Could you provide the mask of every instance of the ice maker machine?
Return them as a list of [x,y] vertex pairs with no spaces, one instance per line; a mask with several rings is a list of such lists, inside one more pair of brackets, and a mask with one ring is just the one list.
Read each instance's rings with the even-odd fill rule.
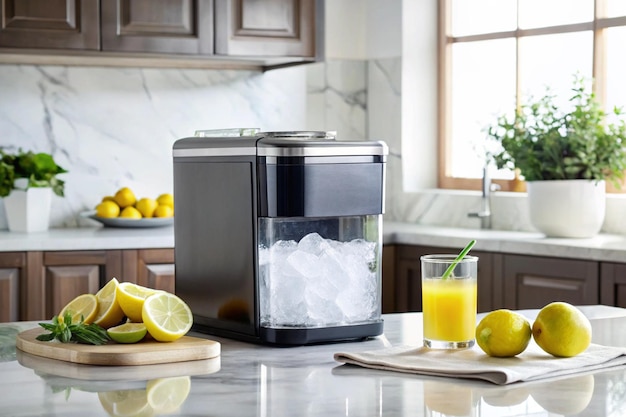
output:
[[381,315],[381,277],[382,221],[387,145],[376,141],[339,141],[332,132],[267,132],[246,136],[228,137],[207,135],[180,139],[174,143],[175,251],[176,293],[189,303],[194,315],[194,328],[199,331],[243,340],[282,345],[296,345],[365,338],[381,334],[383,330]]

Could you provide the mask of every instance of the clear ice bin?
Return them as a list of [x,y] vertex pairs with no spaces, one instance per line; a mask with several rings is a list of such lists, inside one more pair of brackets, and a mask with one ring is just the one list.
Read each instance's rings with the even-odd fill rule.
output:
[[260,324],[264,328],[310,328],[361,324],[381,321],[381,215],[370,215],[322,219],[260,218],[258,255],[259,273]]

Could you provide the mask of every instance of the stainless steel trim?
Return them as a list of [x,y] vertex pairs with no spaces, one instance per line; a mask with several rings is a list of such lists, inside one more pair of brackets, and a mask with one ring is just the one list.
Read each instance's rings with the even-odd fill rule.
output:
[[257,152],[256,147],[233,147],[229,148],[205,148],[183,149],[173,149],[173,157],[196,157],[219,156],[256,156]]
[[275,138],[295,140],[335,140],[337,135],[337,131],[276,131],[272,132],[262,132],[259,134],[267,138]]
[[258,149],[258,156],[289,157],[329,156],[352,156],[375,155],[387,155],[387,146],[323,146],[301,147],[264,147],[260,146]]
[[362,155],[336,156],[330,157],[305,157],[301,159],[289,158],[281,159],[285,157],[267,156],[260,156],[260,163],[268,165],[286,164],[303,165],[335,164],[368,163],[386,163],[386,156],[382,155]]

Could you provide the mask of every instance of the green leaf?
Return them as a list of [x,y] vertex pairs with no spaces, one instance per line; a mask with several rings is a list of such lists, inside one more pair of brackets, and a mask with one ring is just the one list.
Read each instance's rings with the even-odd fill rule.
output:
[[20,178],[28,178],[28,187],[51,187],[54,193],[60,196],[64,196],[64,182],[56,176],[68,172],[68,171],[56,164],[52,156],[46,153],[35,153],[31,151],[25,152],[20,149],[14,153],[7,152],[4,148],[0,148],[0,197],[6,197],[13,189],[14,180]]
[[[570,101],[571,107],[569,111],[556,107],[554,95],[547,89],[545,95],[536,100],[532,98],[511,114],[505,114],[497,116],[495,123],[485,128],[488,139],[499,145],[500,149],[489,155],[498,168],[520,169],[522,176],[528,181],[564,179],[577,179],[610,180],[619,188],[617,180],[623,178],[626,165],[626,121],[621,117],[612,123],[607,122],[606,115],[596,98],[594,93],[587,91],[585,78],[575,75]],[[623,116],[622,109],[613,108],[613,113],[617,116]]]

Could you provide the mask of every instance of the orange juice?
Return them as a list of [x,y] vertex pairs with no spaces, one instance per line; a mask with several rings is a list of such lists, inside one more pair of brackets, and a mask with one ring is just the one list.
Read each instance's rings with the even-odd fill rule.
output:
[[429,341],[458,342],[469,342],[474,340],[476,324],[477,300],[477,282],[475,277],[462,279],[444,279],[438,278],[423,278],[422,283],[422,298],[424,338]]

